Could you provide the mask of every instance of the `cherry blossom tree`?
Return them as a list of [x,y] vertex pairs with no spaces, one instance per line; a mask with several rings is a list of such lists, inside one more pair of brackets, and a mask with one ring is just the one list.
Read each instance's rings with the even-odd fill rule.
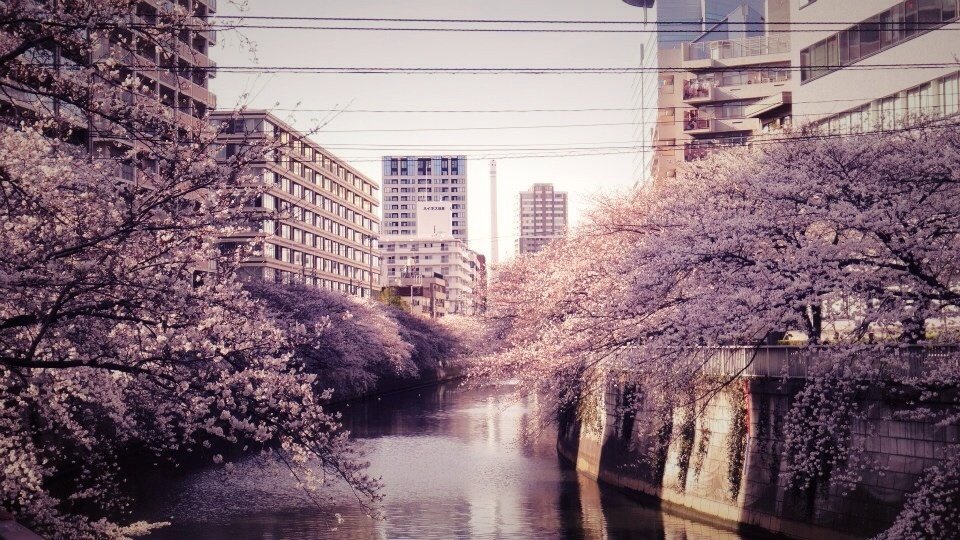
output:
[[333,388],[338,397],[358,395],[372,391],[380,378],[389,375],[413,377],[418,371],[411,358],[412,346],[401,338],[399,324],[380,306],[360,302],[341,293],[297,285],[286,285],[255,281],[246,285],[255,297],[263,300],[273,316],[282,326],[291,351],[307,372],[316,375],[318,388]]
[[[597,395],[612,378],[639,385],[645,414],[700,407],[738,375],[732,372],[718,380],[709,368],[718,345],[755,345],[791,330],[809,350],[811,385],[797,405],[813,407],[822,418],[833,419],[821,431],[804,429],[802,421],[793,426],[787,480],[803,487],[852,477],[840,471],[853,453],[849,424],[862,415],[851,395],[836,399],[816,392],[854,392],[860,386],[849,381],[881,377],[928,390],[954,385],[960,378],[954,362],[922,366],[923,373],[912,373],[910,344],[950,343],[956,335],[960,262],[960,129],[953,121],[926,119],[900,130],[856,135],[836,135],[799,131],[781,134],[689,164],[681,174],[634,193],[603,198],[581,227],[546,252],[518,259],[502,267],[490,293],[489,321],[506,346],[477,372],[502,379],[516,377],[523,391],[540,391],[555,399],[549,413]],[[960,407],[956,405],[927,419],[956,425]],[[834,445],[817,457],[803,451],[811,445]],[[832,402],[852,406],[844,411],[829,410]],[[951,472],[937,478],[956,478]]]

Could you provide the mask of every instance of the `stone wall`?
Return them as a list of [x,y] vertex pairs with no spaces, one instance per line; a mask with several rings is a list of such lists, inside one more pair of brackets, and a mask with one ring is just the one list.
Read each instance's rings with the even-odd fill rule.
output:
[[581,471],[603,482],[655,497],[673,511],[733,528],[757,528],[795,538],[824,539],[868,538],[887,528],[899,513],[906,496],[914,490],[925,470],[960,449],[957,427],[941,427],[928,422],[894,420],[895,413],[905,410],[913,397],[894,387],[876,387],[862,392],[856,404],[865,413],[851,424],[854,445],[863,450],[857,453],[859,478],[850,491],[824,483],[805,491],[788,488],[780,473],[785,468],[784,445],[785,417],[805,381],[801,379],[740,378],[713,398],[697,416],[680,409],[664,418],[637,417],[622,405],[628,398],[643,405],[638,389],[612,385],[602,400],[597,400],[590,406],[602,409],[602,422],[580,422],[573,411],[560,422],[558,450]]

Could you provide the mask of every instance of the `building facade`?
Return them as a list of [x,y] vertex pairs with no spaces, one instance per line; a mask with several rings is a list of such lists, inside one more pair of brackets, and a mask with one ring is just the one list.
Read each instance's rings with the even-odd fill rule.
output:
[[411,313],[428,318],[440,318],[446,315],[446,307],[447,291],[446,282],[442,275],[437,272],[431,275],[412,274],[398,278],[392,288],[397,295],[408,305]]
[[386,156],[382,158],[383,168],[383,233],[385,237],[413,237],[424,238],[449,236],[467,242],[467,161],[465,156]]
[[378,215],[380,185],[266,111],[245,111],[240,113],[219,112],[212,115],[212,121],[221,126],[222,157],[227,158],[265,140],[280,142],[280,148],[251,170],[252,177],[265,191],[246,206],[252,222],[251,229],[224,240],[223,245],[250,244],[254,250],[240,262],[240,273],[255,278],[308,285],[333,290],[368,298],[380,289],[380,263],[376,247],[380,221]]
[[516,219],[518,230],[518,237],[516,243],[516,254],[534,253],[539,251],[550,242],[566,234],[568,223],[568,193],[555,191],[552,183],[535,183],[527,191],[523,191],[518,194],[516,213]]
[[679,48],[681,43],[694,41],[702,34],[723,21],[724,17],[738,6],[744,4],[767,19],[765,0],[676,0],[669,2],[646,0],[624,0],[631,5],[638,6],[640,19],[645,23],[642,41],[637,44],[638,58],[636,64],[639,70],[632,83],[634,113],[632,121],[635,125],[634,139],[639,150],[634,156],[633,171],[635,188],[647,184],[653,177],[652,171],[657,135],[654,131],[658,121],[658,106],[660,82],[661,51]]
[[800,67],[799,82],[795,91],[795,112],[799,122],[817,124],[834,131],[858,131],[870,129],[892,129],[921,116],[955,115],[960,107],[960,79],[956,60],[960,55],[960,41],[957,37],[960,24],[957,0],[876,0],[849,2],[793,0],[791,19],[806,24],[819,21],[843,21],[843,25],[795,34],[792,52],[793,63]]
[[794,72],[791,68],[790,33],[781,31],[789,19],[788,0],[769,0],[764,11],[772,20],[757,27],[757,13],[744,4],[730,13],[726,24],[718,24],[691,42],[660,51],[661,72],[658,83],[657,119],[654,129],[654,149],[650,173],[654,180],[675,176],[677,167],[683,162],[701,158],[715,147],[743,144],[755,135],[777,129],[790,123],[792,115],[792,90]]
[[407,280],[421,276],[427,277],[439,273],[445,281],[446,289],[446,314],[474,314],[474,296],[477,280],[478,254],[467,248],[466,243],[459,239],[447,237],[448,238],[384,238],[381,242],[383,285],[391,287],[402,285]]
[[[19,60],[38,71],[13,72],[4,82],[0,100],[0,117],[15,124],[19,118],[42,116],[59,119],[69,126],[70,141],[87,146],[91,152],[116,157],[122,155],[132,146],[144,146],[144,141],[134,141],[130,133],[107,115],[92,114],[64,100],[36,93],[36,81],[47,78],[39,74],[41,69],[62,78],[63,96],[69,94],[71,85],[103,85],[116,89],[116,96],[100,95],[99,99],[106,103],[115,98],[129,106],[185,130],[205,129],[207,113],[216,108],[216,97],[208,88],[209,79],[216,75],[216,63],[209,58],[210,48],[216,44],[217,32],[208,25],[216,10],[216,0],[141,0],[131,3],[128,19],[118,22],[116,26],[100,33],[96,41],[57,42],[48,40],[30,47],[22,53]],[[81,69],[98,63],[110,65],[110,70],[94,70],[85,74],[83,81],[75,80],[72,74],[81,73]],[[129,181],[135,173],[134,166],[122,166],[119,175]],[[54,2],[47,5],[53,13],[62,8]],[[158,131],[157,126],[140,125],[140,129]],[[160,33],[146,31],[160,26],[165,30]],[[180,8],[174,16],[174,7]]]

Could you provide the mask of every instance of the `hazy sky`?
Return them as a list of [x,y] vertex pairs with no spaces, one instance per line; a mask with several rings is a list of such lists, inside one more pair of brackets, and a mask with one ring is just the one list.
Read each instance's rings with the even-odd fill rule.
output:
[[[313,139],[377,181],[382,181],[379,157],[391,154],[463,154],[469,156],[469,234],[471,247],[490,255],[489,160],[497,157],[500,249],[502,259],[512,251],[515,236],[514,207],[517,192],[536,182],[549,182],[571,194],[571,218],[574,224],[594,193],[626,189],[632,184],[632,153],[576,157],[516,157],[525,154],[543,155],[550,148],[631,147],[634,136],[631,89],[634,75],[400,74],[367,75],[267,73],[273,67],[624,67],[639,64],[639,34],[414,32],[243,28],[242,35],[224,31],[210,55],[223,69],[211,85],[223,110],[244,102],[252,108],[268,108],[301,130],[323,126]],[[588,20],[639,21],[640,10],[617,0],[249,0],[243,13],[248,16]],[[467,110],[594,109],[599,108],[625,109],[616,111],[573,112],[449,113],[366,113],[361,110]],[[249,18],[241,25],[346,26],[399,26],[395,23],[265,20]],[[262,66],[264,74],[231,74],[230,66]],[[221,0],[218,15],[238,15],[237,6]],[[330,119],[324,109],[346,109]],[[243,39],[255,43],[255,56]]]

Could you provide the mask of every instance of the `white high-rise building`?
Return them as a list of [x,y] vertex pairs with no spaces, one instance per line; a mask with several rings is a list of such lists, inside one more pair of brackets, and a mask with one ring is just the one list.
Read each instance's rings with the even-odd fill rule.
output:
[[478,258],[476,253],[468,249],[463,241],[449,237],[444,238],[395,238],[385,239],[380,243],[383,266],[383,283],[389,287],[408,286],[419,278],[431,278],[437,273],[445,280],[446,286],[445,313],[450,314],[474,314],[474,293],[477,283]]
[[551,241],[565,234],[568,226],[568,193],[555,191],[552,183],[537,183],[532,185],[530,189],[519,193],[517,202],[516,217],[518,229],[518,238],[516,244],[516,253],[521,254],[538,252]]
[[382,251],[381,268],[384,286],[400,286],[402,281],[440,273],[446,283],[446,312],[450,314],[471,314],[473,310],[473,297],[476,280],[477,254],[467,248],[467,164],[465,156],[384,156],[383,161],[383,212],[381,244]]
[[451,237],[467,242],[467,169],[465,156],[386,156],[382,158],[383,168],[383,223],[382,230],[384,237],[411,238]]

